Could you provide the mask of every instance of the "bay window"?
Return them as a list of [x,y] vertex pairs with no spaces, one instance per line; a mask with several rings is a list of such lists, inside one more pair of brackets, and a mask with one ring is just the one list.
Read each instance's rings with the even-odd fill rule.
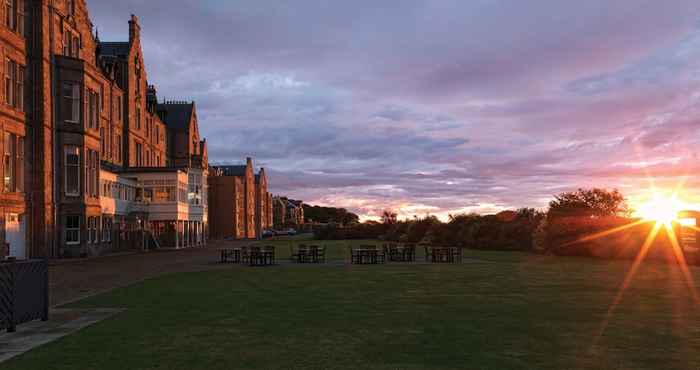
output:
[[78,83],[70,82],[66,82],[62,84],[62,104],[61,109],[64,121],[71,123],[80,123],[80,86]]

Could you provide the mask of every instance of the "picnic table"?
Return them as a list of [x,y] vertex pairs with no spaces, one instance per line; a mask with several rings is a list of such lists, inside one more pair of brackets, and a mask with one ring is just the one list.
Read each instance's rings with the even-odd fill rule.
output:
[[241,247],[234,247],[232,248],[219,248],[220,256],[220,263],[241,263]]
[[325,262],[325,255],[326,247],[299,245],[296,250],[292,247],[290,247],[290,258],[293,262],[300,263],[318,263]]
[[219,250],[221,263],[228,263],[247,264],[251,266],[263,266],[275,264],[275,250],[274,246],[267,246],[263,247],[253,246],[239,246],[241,247],[220,248]]
[[461,263],[462,259],[462,252],[461,248],[456,247],[442,246],[426,246],[425,249],[426,253],[425,254],[426,261],[430,260],[429,261],[433,263]]
[[415,246],[410,244],[402,245],[390,244],[384,248],[386,248],[389,260],[395,262],[415,262]]
[[358,248],[351,248],[350,252],[351,254],[351,264],[374,264],[385,263],[385,257],[386,255],[384,251],[380,251],[376,246],[362,246]]
[[249,247],[248,252],[248,257],[247,259],[250,266],[266,266],[275,264],[275,246],[266,246],[264,247]]

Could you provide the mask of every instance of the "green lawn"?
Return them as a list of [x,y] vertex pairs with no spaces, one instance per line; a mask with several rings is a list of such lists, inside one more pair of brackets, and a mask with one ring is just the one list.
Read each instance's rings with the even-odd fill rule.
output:
[[[321,266],[256,268],[238,267],[218,271],[178,274],[151,280],[88,299],[74,306],[84,307],[124,307],[127,311],[63,339],[30,352],[0,366],[9,369],[207,369],[637,369],[700,369],[700,307],[692,301],[680,274],[672,265],[644,264],[599,340],[595,340],[608,308],[630,264],[623,262],[537,256],[517,253],[468,252],[469,256],[480,260],[459,265],[441,265],[325,267]],[[695,279],[700,284],[700,270],[694,269]]]

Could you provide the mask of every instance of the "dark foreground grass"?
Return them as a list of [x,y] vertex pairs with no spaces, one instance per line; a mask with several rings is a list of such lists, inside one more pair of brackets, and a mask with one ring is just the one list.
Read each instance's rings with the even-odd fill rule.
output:
[[680,274],[671,265],[645,264],[600,338],[596,340],[607,310],[629,265],[622,262],[599,262],[585,259],[549,258],[514,253],[502,254],[471,252],[472,257],[482,257],[480,261],[448,266],[426,265],[401,266],[233,268],[229,270],[172,275],[148,281],[80,302],[80,307],[124,307],[126,311],[113,318],[21,356],[0,367],[10,369],[207,369],[651,369],[700,369],[700,308],[692,301]]

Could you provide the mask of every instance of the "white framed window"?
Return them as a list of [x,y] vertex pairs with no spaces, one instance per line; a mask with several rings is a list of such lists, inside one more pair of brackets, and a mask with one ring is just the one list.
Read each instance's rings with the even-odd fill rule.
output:
[[80,36],[73,36],[72,41],[72,45],[71,56],[77,59],[80,57],[81,40]]
[[20,35],[20,36],[24,36],[25,9],[24,4],[24,0],[5,0],[5,26],[12,31]]
[[64,121],[71,123],[80,123],[80,84],[73,82],[64,82],[62,85],[62,112]]
[[24,138],[20,136],[6,132],[3,135],[3,184],[3,190],[8,193],[21,192],[23,191],[24,186]]
[[91,129],[97,129],[99,123],[98,100],[98,94],[93,91],[88,89],[86,93],[86,105],[87,123],[87,127]]
[[73,245],[80,244],[80,216],[66,216],[65,229],[65,234],[66,244]]
[[6,104],[20,111],[24,111],[24,89],[25,67],[6,57],[5,68],[5,84],[4,88],[5,92],[5,100]]
[[115,155],[117,163],[122,161],[122,144],[121,135],[116,135],[115,140]]
[[99,198],[99,178],[98,174],[99,168],[99,155],[97,151],[87,149],[86,152],[85,168],[86,184],[86,192],[89,197],[94,198]]
[[112,219],[108,216],[103,215],[102,218],[102,241],[106,243],[108,243],[112,241]]
[[66,146],[64,150],[65,178],[65,192],[66,196],[80,196],[80,177],[81,173],[80,168],[80,148],[76,146]]

